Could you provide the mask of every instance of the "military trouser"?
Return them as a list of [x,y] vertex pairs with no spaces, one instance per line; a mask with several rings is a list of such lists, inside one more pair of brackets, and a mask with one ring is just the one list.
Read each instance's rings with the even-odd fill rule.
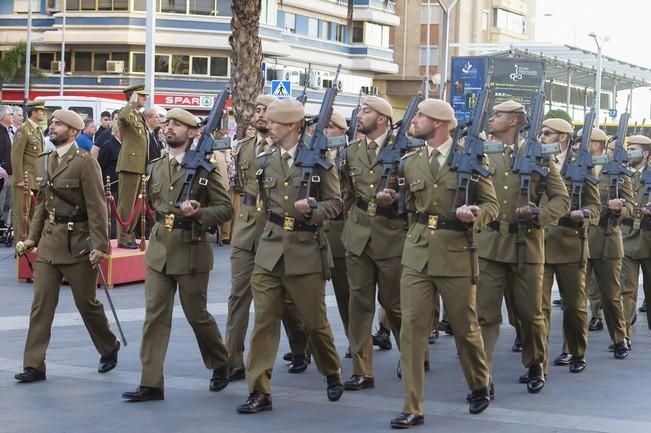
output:
[[603,314],[601,301],[601,297],[598,285],[596,279],[596,275],[593,273],[586,273],[586,284],[587,288],[590,311],[593,318],[603,319]]
[[626,323],[623,310],[620,282],[622,259],[589,259],[586,276],[593,273],[596,278],[589,280],[589,284],[594,284],[599,294],[605,320],[612,341],[615,343],[624,342],[626,335]]
[[[249,312],[253,298],[251,290],[251,275],[254,268],[255,252],[249,251],[232,246],[231,257],[231,291],[228,301],[228,309],[226,331],[226,346],[230,355],[230,367],[244,367],[244,359],[243,355],[246,335],[249,321]],[[283,314],[283,321],[293,353],[305,353],[307,344],[307,337],[300,318],[296,317],[297,313],[295,307],[289,312]]]
[[96,299],[97,275],[97,270],[91,267],[90,262],[84,261],[79,263],[63,265],[55,265],[38,260],[33,263],[34,271],[34,280],[33,287],[34,295],[31,309],[28,333],[25,345],[24,359],[23,364],[25,368],[30,367],[45,372],[45,361],[46,351],[50,341],[52,324],[59,297],[60,287],[63,276],[69,282],[74,301],[92,341],[96,349],[101,356],[107,356],[116,348],[117,340],[111,330],[102,303]]
[[348,279],[350,287],[350,298],[348,335],[353,364],[353,375],[373,375],[373,351],[371,334],[375,312],[375,302],[376,284],[378,288],[377,295],[380,305],[386,310],[389,327],[399,347],[400,343],[399,339],[401,319],[400,306],[400,284],[401,258],[397,257],[380,260],[374,260],[365,254],[359,256],[346,256],[346,267],[351,270],[348,274]]
[[454,336],[460,362],[467,384],[471,390],[479,390],[489,385],[489,372],[476,310],[476,286],[472,284],[471,277],[434,277],[403,266],[401,280],[401,300],[402,324],[400,337],[401,345],[401,365],[403,386],[405,394],[403,412],[414,414],[424,414],[424,371],[423,366],[428,348],[428,338],[431,332],[431,320],[438,297],[437,292],[441,296],[448,319],[454,331]]
[[551,328],[551,309],[552,301],[551,297],[554,275],[558,285],[563,307],[563,329],[564,343],[563,350],[578,358],[584,357],[587,345],[588,335],[588,321],[586,304],[587,300],[585,279],[586,275],[586,263],[569,263],[567,264],[545,264],[544,269],[542,299],[542,309],[545,322],[546,335],[545,344],[546,342],[544,369],[546,374],[549,361],[549,340]]
[[334,263],[334,267],[331,272],[332,276],[332,283],[339,313],[343,326],[345,334],[348,335],[349,317],[350,287],[349,288],[346,260],[344,257],[333,258]]
[[[440,295],[436,291],[433,305],[432,324],[432,331],[438,330],[439,321],[441,320]],[[378,307],[378,324],[384,328],[389,329],[388,321],[386,313],[383,307]],[[444,311],[443,320],[448,320]],[[429,352],[425,355],[429,356]]]
[[637,313],[636,307],[638,295],[638,291],[640,271],[640,267],[644,267],[651,268],[651,258],[636,260],[629,257],[625,256],[622,262],[621,279],[621,293],[623,304],[623,309],[626,326],[626,336],[632,339],[632,323]]
[[[133,211],[137,198],[141,191],[141,175],[137,173],[125,172],[118,172],[118,212],[122,220],[125,221],[129,218]],[[119,223],[117,227],[117,238],[119,243],[125,243],[135,242],[135,238],[134,231],[140,219],[136,217],[131,222],[128,227],[122,227]]]
[[280,339],[280,323],[283,313],[286,295],[291,299],[304,322],[317,368],[322,375],[327,376],[340,372],[340,360],[334,345],[333,334],[327,319],[325,300],[325,282],[322,272],[295,276],[285,276],[283,259],[281,259],[271,272],[256,265],[252,273],[251,284],[255,309],[255,324],[250,343],[250,347],[247,363],[247,375],[249,392],[259,391],[265,394],[271,394],[270,381]]
[[[14,233],[14,239],[13,241],[14,245],[28,236],[29,232],[29,226],[24,227],[24,221],[25,205],[23,187],[13,186],[11,217]],[[32,205],[32,196],[27,202],[29,219],[30,225],[33,215],[35,206]],[[32,191],[35,197],[38,192],[36,191]]]
[[145,294],[146,308],[140,352],[142,367],[141,385],[146,387],[163,388],[164,384],[163,373],[163,366],[171,331],[175,292],[178,286],[180,300],[185,316],[193,330],[206,368],[211,369],[222,368],[228,366],[228,352],[224,344],[218,327],[213,317],[207,310],[207,289],[209,277],[209,272],[198,272],[193,274],[173,275],[166,275],[147,266],[145,284]]
[[522,354],[522,364],[526,367],[544,362],[545,355],[545,324],[542,311],[542,296],[543,264],[524,264],[524,272],[519,271],[517,263],[504,263],[480,258],[479,263],[480,272],[477,293],[477,310],[489,368],[492,369],[492,357],[499,334],[502,300],[507,292],[507,302],[511,302],[511,306],[520,324],[520,336],[523,349]]

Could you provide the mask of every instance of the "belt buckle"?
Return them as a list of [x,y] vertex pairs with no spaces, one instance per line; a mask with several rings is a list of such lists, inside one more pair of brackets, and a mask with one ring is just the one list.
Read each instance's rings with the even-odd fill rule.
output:
[[285,216],[283,222],[283,230],[288,231],[293,231],[294,229],[295,219],[291,217],[289,217]]
[[429,229],[436,230],[438,225],[438,216],[436,215],[429,215],[428,218],[427,226]]
[[633,225],[633,229],[635,230],[639,230],[641,227],[641,218],[634,218]]
[[500,234],[505,235],[511,234],[510,233],[510,223],[507,221],[500,221],[499,224],[499,230]]
[[51,209],[53,210],[49,212],[48,220],[50,222],[48,223],[55,224],[55,209]]
[[375,217],[377,213],[377,204],[374,202],[368,202],[367,211],[367,215],[370,217]]
[[174,227],[175,215],[173,214],[169,214],[165,216],[164,228],[169,232],[171,232],[172,231]]
[[67,230],[69,231],[73,231],[74,229],[74,222],[70,221],[67,224]]

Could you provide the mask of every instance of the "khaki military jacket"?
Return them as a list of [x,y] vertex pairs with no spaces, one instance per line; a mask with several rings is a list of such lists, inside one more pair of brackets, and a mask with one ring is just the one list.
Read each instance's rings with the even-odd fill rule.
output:
[[31,190],[37,190],[43,178],[44,172],[44,166],[39,157],[44,152],[44,138],[41,129],[36,129],[28,119],[17,130],[11,149],[11,157],[13,173],[13,185],[23,182],[25,170],[28,172],[29,185]]
[[[626,256],[636,260],[651,258],[651,230],[641,229],[640,225],[643,221],[639,209],[642,206],[646,206],[649,198],[645,196],[646,187],[641,181],[641,172],[635,172],[633,179],[633,193],[635,198],[634,207],[634,216],[632,219],[632,225],[622,225],[622,229],[624,249]],[[645,224],[650,224],[646,221],[644,220]],[[648,216],[646,220],[649,220]]]
[[[455,277],[472,277],[471,257],[467,232],[442,229],[430,229],[427,225],[416,222],[409,229],[405,243],[402,258],[402,265],[432,276]],[[457,197],[458,203],[454,202],[458,179],[457,173],[450,170],[447,163],[440,167],[435,177],[431,171],[427,148],[422,148],[405,157],[404,169],[405,179],[409,189],[407,203],[407,209],[423,214],[433,215],[448,221],[458,221],[454,209],[462,205],[463,196]],[[480,208],[474,227],[479,228],[497,217],[499,210],[496,194],[490,179],[480,177],[475,187],[475,202]],[[448,160],[455,151],[452,147]]]
[[[560,264],[577,263],[585,261],[589,256],[589,247],[587,238],[583,238],[584,227],[572,228],[560,225],[557,220],[545,228],[545,264]],[[599,220],[601,205],[598,187],[587,181],[584,181],[581,202],[582,209],[588,211],[591,216],[584,221],[585,230],[590,223],[596,224]],[[567,191],[571,194],[572,186],[571,181],[564,179]],[[571,210],[575,209],[578,203],[572,203]],[[546,203],[548,197],[544,196],[541,203]],[[569,217],[569,212],[565,217]]]
[[[479,245],[479,257],[490,260],[505,263],[518,263],[517,233],[509,233],[507,225],[513,223],[517,223],[516,209],[525,204],[526,198],[522,198],[520,192],[520,175],[511,172],[511,164],[512,156],[506,152],[502,154],[489,155],[489,169],[493,173],[492,178],[500,207],[500,211],[497,220],[504,229],[496,230],[488,227],[480,231],[477,236],[477,241]],[[542,229],[568,212],[570,208],[569,196],[564,183],[555,164],[549,164],[549,172],[542,193],[547,195],[548,200],[545,204],[540,206],[537,221],[539,229],[532,228],[524,230],[524,263],[541,264],[545,262],[544,245],[544,234]],[[539,191],[540,176],[533,173],[531,184],[531,195],[533,203],[540,202]],[[524,150],[522,145],[520,151]]]
[[[266,221],[266,214],[257,206],[245,205],[243,202],[240,207],[240,213],[235,218],[233,232],[231,236],[231,244],[237,248],[252,252],[256,250],[258,242]],[[258,168],[256,150],[258,145],[255,136],[239,143],[233,154],[235,160],[242,192],[258,198],[259,189],[256,174]]]
[[[367,139],[365,137],[349,144],[342,172],[343,197],[347,213],[345,217],[346,221],[342,237],[343,244],[348,254],[356,256],[362,255],[365,251],[373,259],[378,260],[401,256],[408,224],[404,218],[388,218],[378,214],[371,216],[355,204],[358,198],[368,202],[375,200],[377,184],[381,181],[383,166],[377,162],[377,157],[369,160],[367,152]],[[393,213],[397,215],[397,203],[391,207]]]
[[[326,278],[333,265],[332,258],[328,243],[323,233],[322,225],[325,221],[334,217],[342,211],[342,202],[336,169],[324,170],[316,167],[315,175],[320,176],[320,182],[314,187],[318,189],[317,206],[309,220],[295,209],[294,203],[305,197],[299,197],[299,190],[302,177],[302,168],[294,164],[286,171],[280,156],[281,152],[278,147],[273,147],[258,157],[266,159],[263,171],[263,196],[265,209],[283,217],[293,218],[295,221],[318,226],[315,231],[284,231],[283,226],[267,221],[259,241],[255,259],[255,264],[271,272],[278,262],[283,259],[285,275],[292,276],[322,272]],[[297,153],[301,151],[299,146]]]
[[147,126],[143,117],[135,103],[129,103],[120,110],[118,118],[121,140],[121,149],[119,154],[116,168],[117,172],[127,172],[141,174],[145,174],[148,160],[149,140],[150,135]]
[[[88,255],[78,255],[83,251],[88,249],[87,241],[89,237],[94,248],[108,253],[108,233],[107,210],[100,168],[96,160],[87,151],[79,149],[75,143],[59,161],[55,170],[55,152],[49,152],[43,156],[47,159],[47,173],[40,186],[38,201],[31,224],[28,238],[37,244],[37,260],[55,264],[70,264],[88,261]],[[88,220],[71,224],[56,223],[53,217],[72,216],[85,212]],[[47,181],[56,191],[55,195],[47,185]],[[80,208],[76,213],[72,202]],[[37,164],[41,165],[44,160],[40,159]]]
[[[631,180],[628,176],[624,176],[623,182],[619,185],[619,196],[627,202],[619,215],[616,218],[617,223],[608,230],[597,223],[590,224],[589,229],[589,250],[591,259],[620,259],[624,257],[624,249],[622,236],[621,223],[623,218],[631,217],[634,213],[634,200]],[[601,220],[610,214],[607,204],[610,195],[609,182],[608,176],[600,173],[598,186],[600,195],[601,211]]]
[[[156,215],[157,222],[152,229],[147,250],[144,257],[146,266],[169,275],[182,275],[192,273],[193,268],[196,272],[209,272],[213,266],[213,257],[212,246],[205,232],[210,228],[228,221],[232,216],[232,206],[221,181],[221,176],[218,170],[213,170],[208,176],[203,169],[198,170],[191,190],[190,198],[198,201],[201,205],[199,212],[194,218],[194,231],[181,228],[173,228],[169,230],[159,220],[166,215],[173,214],[175,220],[184,218],[180,209],[175,207],[175,202],[186,177],[186,170],[178,163],[173,169],[170,164],[170,159],[167,155],[152,162],[151,175],[149,182],[149,196],[152,208]],[[204,187],[199,184],[205,179],[207,183]]]

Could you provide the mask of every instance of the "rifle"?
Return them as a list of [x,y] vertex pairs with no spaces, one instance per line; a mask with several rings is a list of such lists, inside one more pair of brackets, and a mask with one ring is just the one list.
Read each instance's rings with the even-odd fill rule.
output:
[[[375,191],[378,192],[383,188],[389,188],[391,175],[397,176],[398,166],[402,157],[409,151],[424,145],[424,140],[413,140],[409,138],[407,134],[412,120],[418,109],[418,105],[424,100],[423,89],[427,84],[427,79],[424,78],[417,94],[410,99],[403,118],[392,128],[398,127],[395,137],[390,145],[384,146],[378,156],[377,162],[383,164],[383,172]],[[391,135],[390,131],[387,138]]]
[[[545,96],[541,88],[533,98],[531,110],[527,127],[527,136],[524,150],[521,154],[517,150],[517,140],[514,146],[513,157],[511,167],[511,171],[519,175],[520,183],[520,187],[519,191],[521,203],[517,207],[527,206],[531,206],[532,202],[531,191],[531,183],[533,174],[536,173],[540,176],[542,184],[549,173],[549,169],[544,163],[543,147],[538,140],[539,131],[543,120]],[[520,271],[524,271],[523,266],[525,262],[525,237],[524,232],[526,228],[524,221],[518,221],[518,230],[516,238],[516,245],[518,252],[518,267]],[[532,214],[537,214],[539,210],[537,207],[532,207]],[[540,194],[538,194],[538,200],[540,200]]]
[[215,168],[209,160],[213,152],[219,150],[226,150],[230,148],[230,139],[227,138],[215,141],[212,137],[212,133],[219,127],[223,116],[223,111],[227,100],[230,95],[230,85],[227,85],[223,92],[215,98],[215,102],[207,119],[204,123],[205,127],[200,137],[195,149],[191,149],[189,144],[180,166],[186,168],[186,178],[179,192],[174,206],[178,208],[184,200],[189,200],[191,188],[196,174],[199,168],[203,168],[209,175]]
[[[478,182],[478,176],[486,177],[490,176],[490,171],[483,165],[484,157],[484,140],[480,137],[481,129],[488,111],[491,90],[487,79],[487,83],[481,92],[470,121],[466,125],[457,127],[452,149],[455,150],[449,163],[450,170],[457,172],[457,185],[451,209],[456,212],[456,206],[459,197],[460,191],[464,190],[464,205],[470,205],[474,203],[474,198],[470,194],[472,182]],[[472,283],[477,285],[479,272],[478,270],[477,245],[475,240],[473,223],[467,223],[466,228],[466,234],[468,239],[471,256]],[[466,139],[463,149],[457,147],[465,128],[467,132]]]
[[[595,108],[593,107],[585,116],[583,132],[580,139],[580,144],[575,157],[572,142],[568,146],[566,157],[561,172],[561,176],[570,182],[571,188],[572,210],[583,210],[582,201],[585,180],[594,185],[598,184],[598,179],[592,175],[592,170],[594,165],[592,156],[589,150],[591,132],[593,127],[595,116]],[[588,237],[588,228],[586,223],[582,227],[579,263],[581,268],[585,263],[583,256],[584,254],[585,244]],[[584,214],[585,217],[589,216]]]
[[350,126],[347,134],[349,142],[355,140],[357,133],[357,120],[359,111],[361,107],[361,101],[363,93],[361,87],[360,89],[357,104],[355,109],[351,113],[350,122]]
[[[318,116],[314,132],[310,139],[309,146],[299,145],[295,163],[297,167],[302,167],[302,178],[299,189],[299,195],[309,199],[311,196],[313,183],[320,183],[320,176],[315,174],[315,168],[319,167],[327,171],[333,167],[332,163],[328,161],[326,153],[328,148],[328,138],[323,131],[328,127],[333,110],[334,102],[338,92],[337,82],[341,67],[339,64],[334,81],[334,85],[325,91],[324,98]],[[310,200],[310,206],[315,209],[317,205],[314,200]],[[299,144],[303,142],[302,137]]]
[[297,99],[302,105],[305,105],[307,101],[307,95],[306,93],[310,83],[311,73],[311,64],[310,62],[304,84],[303,92],[302,93]]

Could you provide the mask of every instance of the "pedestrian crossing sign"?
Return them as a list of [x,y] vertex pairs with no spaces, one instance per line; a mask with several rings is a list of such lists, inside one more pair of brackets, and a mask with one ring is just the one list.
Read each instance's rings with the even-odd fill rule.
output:
[[271,91],[272,95],[280,99],[285,98],[289,98],[291,95],[291,82],[288,80],[272,80],[271,85]]

